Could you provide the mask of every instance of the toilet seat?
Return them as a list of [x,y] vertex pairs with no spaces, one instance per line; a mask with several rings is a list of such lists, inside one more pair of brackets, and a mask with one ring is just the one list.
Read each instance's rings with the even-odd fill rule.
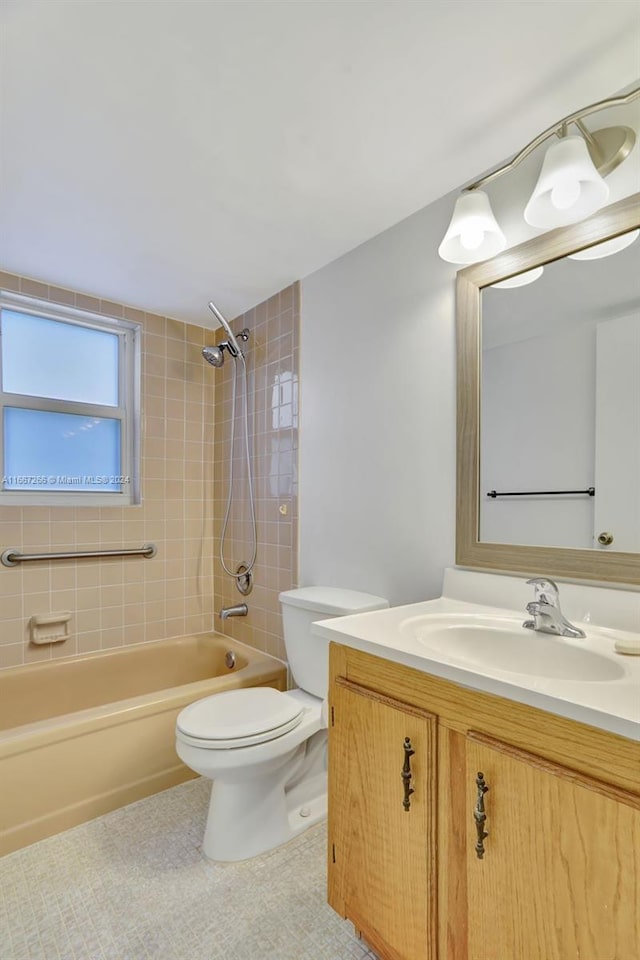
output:
[[305,712],[303,707],[296,699],[272,688],[242,688],[213,695],[189,705],[179,713],[176,723],[176,735],[185,743],[211,750],[240,748],[271,741],[289,732],[299,725]]

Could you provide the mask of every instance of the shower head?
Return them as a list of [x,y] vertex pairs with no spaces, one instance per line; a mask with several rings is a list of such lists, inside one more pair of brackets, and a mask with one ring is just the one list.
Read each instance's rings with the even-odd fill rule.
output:
[[238,356],[241,352],[240,347],[232,330],[229,324],[217,308],[213,302],[209,302],[208,306],[220,325],[224,330],[228,338],[228,349],[232,356]]
[[215,367],[221,367],[224,362],[224,354],[222,348],[216,345],[217,346],[205,346],[202,351],[203,358],[210,364]]

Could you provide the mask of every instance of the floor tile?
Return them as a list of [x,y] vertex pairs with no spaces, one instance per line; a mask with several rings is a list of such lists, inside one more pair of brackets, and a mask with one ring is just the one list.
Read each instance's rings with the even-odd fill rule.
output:
[[210,783],[197,779],[150,797],[0,859],[0,960],[371,960],[376,958],[355,935],[351,924],[340,919],[326,904],[326,824],[317,825],[279,849],[238,864],[214,864],[203,860],[200,849],[207,812]]

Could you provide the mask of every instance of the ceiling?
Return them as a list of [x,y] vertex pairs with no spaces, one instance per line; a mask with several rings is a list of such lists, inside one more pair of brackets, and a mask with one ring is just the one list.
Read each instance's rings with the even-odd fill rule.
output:
[[560,116],[623,89],[638,76],[640,12],[635,1],[452,0],[232,0],[112,0],[105,2],[4,0],[2,7],[2,130],[0,197],[0,268],[201,324],[210,324],[206,304],[212,298],[230,318],[315,270],[503,160]]

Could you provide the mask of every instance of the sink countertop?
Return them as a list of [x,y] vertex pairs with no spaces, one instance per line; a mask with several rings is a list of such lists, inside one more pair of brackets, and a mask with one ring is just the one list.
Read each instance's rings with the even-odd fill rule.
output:
[[[623,676],[612,680],[574,680],[511,672],[492,665],[481,665],[476,662],[465,662],[464,657],[433,649],[416,638],[403,624],[414,618],[435,615],[459,615],[462,623],[474,616],[514,619],[521,624],[527,617],[526,611],[486,605],[443,596],[437,599],[361,614],[315,622],[312,627],[313,633],[325,638],[482,692],[486,692],[519,702],[635,740],[640,742],[640,656],[623,655],[614,651],[615,638],[623,636],[640,639],[639,634],[573,621],[587,633],[587,641],[558,637],[553,641],[586,648],[603,656],[623,669]],[[534,645],[542,634],[522,629],[530,645]]]

